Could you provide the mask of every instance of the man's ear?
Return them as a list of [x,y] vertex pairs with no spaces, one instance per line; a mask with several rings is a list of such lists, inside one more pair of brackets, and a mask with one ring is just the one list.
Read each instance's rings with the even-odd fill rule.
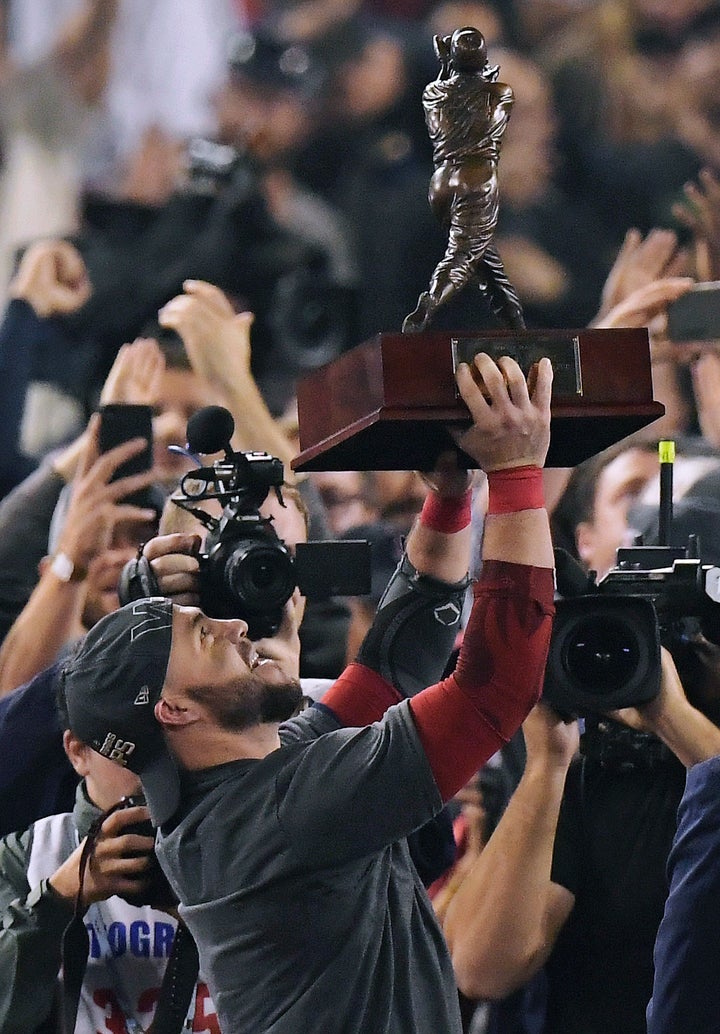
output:
[[87,775],[88,770],[87,761],[87,753],[90,748],[84,742],[79,739],[69,730],[65,730],[63,734],[63,745],[67,756],[76,773],[83,778]]
[[38,574],[41,579],[45,572],[49,567],[52,562],[52,557],[49,555],[45,555],[38,563]]
[[157,720],[162,726],[179,727],[192,724],[198,720],[200,716],[199,710],[194,705],[190,704],[186,707],[173,703],[162,696],[155,705],[154,713]]
[[582,521],[576,527],[575,532],[576,546],[578,555],[583,562],[589,567],[593,566],[590,558],[594,557],[595,537],[592,525],[586,521]]

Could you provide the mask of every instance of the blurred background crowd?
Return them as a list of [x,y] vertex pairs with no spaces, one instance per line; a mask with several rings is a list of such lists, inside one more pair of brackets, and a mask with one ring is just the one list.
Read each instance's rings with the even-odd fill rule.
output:
[[7,0],[1,6],[3,51],[0,60],[0,289],[5,293],[18,250],[37,237],[62,234],[74,240],[88,269],[93,294],[71,319],[63,358],[40,347],[33,360],[23,448],[37,454],[91,408],[119,346],[141,334],[189,277],[211,281],[255,316],[252,367],[273,413],[280,415],[291,400],[295,377],[381,330],[398,330],[444,249],[443,235],[426,202],[432,158],[421,105],[422,87],[438,73],[431,37],[467,23],[479,26],[516,99],[500,163],[501,211],[496,243],[532,327],[585,326],[597,313],[602,286],[628,230],[672,229],[684,245],[691,233],[676,209],[701,170],[717,173],[720,155],[716,94],[720,10],[711,0],[684,0],[670,5],[649,0],[370,3],[359,0],[186,0],[185,4],[125,0]]

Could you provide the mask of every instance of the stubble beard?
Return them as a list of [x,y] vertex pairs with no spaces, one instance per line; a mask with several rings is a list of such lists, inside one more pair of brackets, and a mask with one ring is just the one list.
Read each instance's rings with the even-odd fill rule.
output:
[[211,714],[218,726],[228,731],[238,732],[261,724],[282,723],[296,714],[302,703],[303,695],[299,681],[288,677],[280,681],[269,681],[254,673],[248,673],[230,687],[216,686],[196,690],[192,694]]

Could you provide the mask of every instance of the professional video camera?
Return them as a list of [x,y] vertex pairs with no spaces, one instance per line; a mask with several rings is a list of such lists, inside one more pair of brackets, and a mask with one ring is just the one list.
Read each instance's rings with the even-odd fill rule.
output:
[[[243,619],[249,623],[248,636],[254,640],[276,634],[281,624],[283,607],[297,587],[309,599],[325,599],[334,595],[364,595],[370,592],[370,544],[365,540],[298,542],[294,557],[272,527],[272,518],[262,517],[258,510],[272,489],[283,507],[282,489],[284,472],[282,461],[263,452],[234,452],[229,444],[235,421],[225,408],[213,405],[196,412],[187,425],[187,455],[224,453],[224,457],[209,466],[200,466],[184,475],[180,485],[182,495],[172,501],[193,515],[208,529],[200,561],[200,608],[210,617]],[[147,558],[140,556],[125,566],[119,583],[121,603],[160,592]],[[222,514],[217,518],[195,504],[213,500],[222,504]]]
[[[720,645],[720,568],[701,562],[698,538],[691,535],[686,547],[666,545],[640,545],[618,549],[616,565],[596,584],[594,572],[589,575],[563,550],[555,550],[559,596],[545,677],[544,698],[562,714],[570,716],[601,714],[622,707],[639,705],[653,699],[659,691],[661,670],[660,647],[665,645],[677,660],[698,633]],[[672,509],[671,482],[661,478],[661,540],[667,542]]]
[[[647,702],[656,696],[660,685],[660,644],[672,651],[698,631],[711,641],[720,644],[720,568],[702,564],[694,554],[697,546],[692,541],[685,547],[638,546],[618,549],[616,566],[597,584],[576,566],[585,581],[586,592],[567,595],[556,602],[556,615],[545,677],[544,698],[563,714],[597,713]],[[567,554],[562,559],[556,554],[560,592],[561,571],[574,562]]]

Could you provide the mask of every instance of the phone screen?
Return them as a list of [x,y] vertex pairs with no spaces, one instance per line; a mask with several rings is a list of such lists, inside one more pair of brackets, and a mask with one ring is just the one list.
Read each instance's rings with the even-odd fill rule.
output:
[[[141,437],[146,440],[146,447],[139,453],[118,467],[112,476],[112,481],[134,474],[149,470],[152,464],[153,439],[152,428],[152,408],[146,405],[118,404],[109,404],[100,408],[101,419],[99,437],[100,449],[103,453],[132,439]],[[149,490],[145,489],[130,495],[125,500],[136,505],[145,506],[149,505]]]
[[694,286],[690,291],[680,297],[668,307],[668,322],[667,331],[669,339],[674,342],[714,340],[720,338],[720,282],[706,282]]

